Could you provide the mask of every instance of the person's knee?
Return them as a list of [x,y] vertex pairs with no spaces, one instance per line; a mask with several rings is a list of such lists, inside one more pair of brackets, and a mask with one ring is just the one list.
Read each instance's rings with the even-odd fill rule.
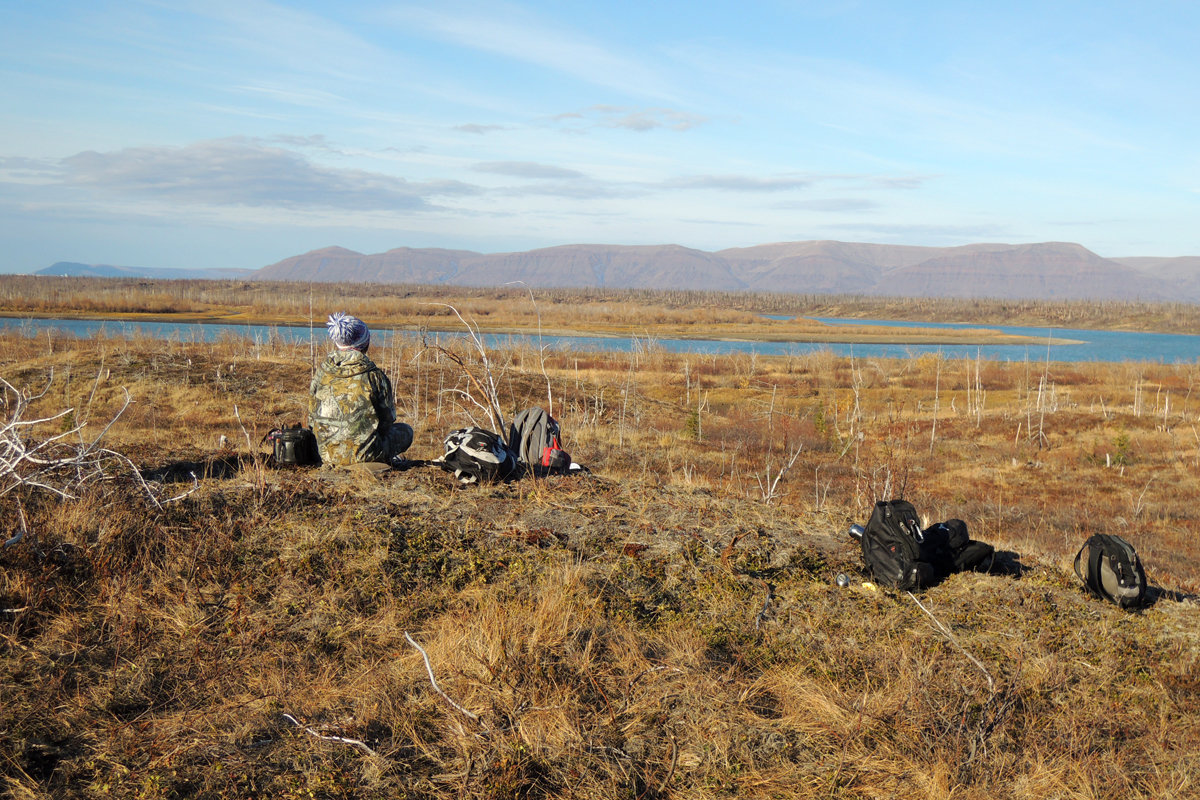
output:
[[407,451],[414,439],[414,431],[412,427],[406,423],[396,422],[390,428],[388,437],[389,443],[389,448],[391,455],[398,455]]

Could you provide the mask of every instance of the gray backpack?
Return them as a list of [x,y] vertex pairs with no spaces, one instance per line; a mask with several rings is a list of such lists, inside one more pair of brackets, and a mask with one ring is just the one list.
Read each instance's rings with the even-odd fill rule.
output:
[[1127,541],[1117,535],[1097,534],[1089,538],[1077,555],[1074,562],[1074,570],[1090,594],[1101,599],[1108,599],[1124,609],[1136,608],[1144,605],[1147,586],[1144,570],[1136,551]]
[[569,471],[572,462],[570,455],[562,448],[560,440],[561,432],[558,422],[541,407],[532,407],[519,412],[511,424],[508,441],[520,464],[530,473],[540,476]]

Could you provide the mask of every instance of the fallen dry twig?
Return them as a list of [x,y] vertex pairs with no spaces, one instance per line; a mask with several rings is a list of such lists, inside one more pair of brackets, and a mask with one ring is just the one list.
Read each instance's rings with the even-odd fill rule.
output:
[[372,756],[377,756],[376,752],[362,741],[345,737],[322,734],[309,727],[303,725],[289,714],[283,712],[282,716],[294,725],[309,734],[319,739],[347,744],[355,747]]
[[430,661],[426,652],[411,636],[406,630],[404,633],[406,640],[422,655],[429,679],[434,690],[455,709],[473,721],[477,723],[481,722],[480,718],[451,699],[438,685],[435,678]]
[[938,620],[919,600],[912,592],[905,592],[929,618],[934,624],[937,630],[943,634],[958,650],[982,672],[987,680],[990,691],[994,694],[996,690],[993,678],[981,662],[965,650],[949,629]]

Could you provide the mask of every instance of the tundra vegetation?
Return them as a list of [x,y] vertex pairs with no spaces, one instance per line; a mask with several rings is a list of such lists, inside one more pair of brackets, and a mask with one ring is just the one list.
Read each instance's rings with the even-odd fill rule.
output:
[[[10,797],[497,798],[909,797],[914,798],[1186,798],[1200,793],[1200,564],[1193,554],[1200,526],[1200,365],[841,358],[826,352],[786,357],[667,354],[648,338],[630,354],[495,348],[487,354],[504,412],[548,404],[565,429],[567,450],[592,473],[462,489],[434,466],[388,471],[273,468],[261,439],[270,428],[301,421],[316,349],[280,340],[195,342],[5,334],[0,342],[0,741],[0,785]],[[1000,553],[996,574],[958,574],[916,595],[867,588],[848,525],[864,521],[875,499],[904,495],[933,521],[957,516]],[[468,339],[431,343],[419,335],[394,337],[371,353],[393,378],[401,417],[416,427],[413,459],[435,457],[448,430],[482,420],[465,396],[483,365]],[[1118,533],[1137,546],[1155,588],[1149,608],[1133,614],[1085,596],[1069,568],[1073,554],[1091,533]],[[482,291],[453,298],[463,317],[552,315],[554,300]],[[362,313],[376,328],[389,325],[382,308],[427,309],[450,298],[433,292],[406,305],[390,294]],[[205,311],[199,282],[165,298],[157,311]],[[313,286],[315,309],[358,308],[349,290]],[[293,287],[278,315],[308,317],[308,287]],[[214,287],[214,305],[234,307],[247,285]],[[715,305],[696,311],[665,303],[663,316],[733,315]],[[86,294],[112,314],[134,310],[104,297],[99,283]],[[273,308],[266,292],[248,314]]]
[[722,334],[747,338],[795,338],[796,324],[771,324],[762,314],[1078,328],[1143,330],[1170,333],[1193,333],[1200,329],[1200,305],[1169,303],[910,298],[614,289],[537,289],[536,300],[525,286],[480,288],[395,285],[186,280],[152,280],[0,275],[0,314],[11,315],[143,318],[306,325],[316,316],[318,326],[327,309],[351,308],[368,320],[386,320],[400,329],[455,328],[460,324],[446,304],[450,304],[485,330],[535,330],[538,324],[579,334],[603,333],[704,338]]

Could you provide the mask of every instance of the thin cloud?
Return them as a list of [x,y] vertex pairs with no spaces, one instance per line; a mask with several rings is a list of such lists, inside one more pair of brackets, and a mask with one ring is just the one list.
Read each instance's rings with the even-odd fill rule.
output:
[[880,208],[881,204],[875,201],[862,198],[825,198],[821,199],[804,200],[777,204],[774,208],[789,210],[802,210],[835,213],[851,213],[875,211]]
[[829,229],[849,232],[866,237],[870,240],[922,240],[926,241],[947,240],[972,242],[1003,239],[1011,236],[1011,231],[1002,226],[992,225],[949,225],[903,224],[842,223],[828,226]]
[[900,190],[909,190],[921,188],[933,178],[927,176],[907,176],[903,177],[882,177],[873,179],[874,184],[882,188]]
[[307,135],[278,134],[269,138],[271,142],[298,147],[308,147],[325,150],[333,150],[335,149],[327,137],[321,134]]
[[474,165],[474,171],[517,177],[537,179],[571,179],[584,177],[583,173],[570,169],[533,162],[509,161],[485,162]]
[[565,27],[546,24],[529,13],[512,6],[498,5],[484,9],[457,6],[437,9],[407,7],[394,12],[396,19],[410,31],[418,28],[435,37],[468,48],[489,53],[562,73],[592,84],[643,97],[669,98],[672,94],[661,82],[658,71],[631,58],[613,52],[582,34]]
[[263,85],[243,85],[232,87],[234,91],[279,103],[302,107],[321,109],[328,109],[334,107],[342,107],[345,103],[345,98],[332,93],[310,89],[298,90],[290,87]]
[[245,140],[270,145],[280,145],[291,148],[309,150],[338,155],[347,155],[348,151],[336,145],[325,136],[320,134],[312,135],[297,135],[279,134],[260,140]]
[[705,123],[708,119],[702,116],[668,109],[648,109],[641,111],[632,111],[610,119],[607,123],[609,127],[618,128],[623,128],[640,132],[664,128],[680,132],[690,130]]
[[457,181],[414,183],[393,176],[359,170],[335,169],[316,165],[295,152],[234,138],[201,142],[181,148],[143,147],[104,153],[87,151],[63,160],[67,180],[86,187],[124,194],[195,204],[288,208],[337,208],[351,210],[421,210],[429,207],[428,199],[436,196],[477,194],[480,189]]
[[0,156],[0,175],[4,175],[11,180],[20,181],[51,179],[61,175],[61,169],[56,162],[48,160],[23,157],[6,157]]
[[[218,45],[237,54],[260,59],[265,63],[307,74],[316,74],[359,83],[381,64],[397,63],[390,54],[330,18],[266,0],[239,0],[239,2],[187,2],[183,4],[187,12],[215,24],[198,27],[198,35],[205,36]],[[299,101],[301,105],[310,105],[314,92],[293,93],[285,92],[279,99]],[[246,89],[272,91],[272,87],[242,87]]]
[[596,105],[582,111],[560,113],[551,118],[554,122],[572,124],[572,129],[587,128],[602,128],[630,130],[636,132],[644,132],[661,129],[683,132],[694,129],[708,122],[708,117],[670,108],[638,108],[602,105]]
[[472,124],[455,125],[454,130],[471,134],[484,135],[495,132],[505,130],[505,126],[497,125]]
[[701,175],[671,179],[661,183],[660,188],[675,190],[690,190],[694,189],[745,192],[776,192],[803,189],[812,185],[813,179],[805,177],[792,177],[788,176],[764,178],[760,177],[736,175]]
[[[807,173],[766,176],[731,174],[679,176],[653,185],[661,190],[702,190],[762,193],[797,191],[823,185],[835,187],[842,191],[855,192],[877,189],[918,189],[929,179],[923,176],[880,176],[834,173]],[[782,202],[773,207],[831,211],[860,211],[878,208],[880,203],[866,198],[819,198]]]
[[506,187],[490,190],[489,194],[508,197],[525,197],[544,196],[583,200],[611,199],[620,198],[624,199],[646,195],[648,193],[644,187],[627,184],[601,182],[584,178],[583,179],[530,184],[517,187]]
[[1125,224],[1129,220],[1120,218],[1106,218],[1104,219],[1082,220],[1047,220],[1047,224],[1054,226],[1065,227],[1101,227],[1101,228]]
[[779,193],[809,188],[819,178],[788,176],[765,177],[738,175],[703,175],[678,177],[656,182],[627,182],[596,180],[576,172],[557,167],[527,162],[492,162],[474,166],[477,170],[519,177],[550,179],[554,182],[491,189],[489,193],[511,195],[548,195],[586,199],[638,197],[662,193],[694,192]]
[[702,225],[708,227],[718,226],[725,227],[756,227],[759,223],[743,220],[737,220],[713,218],[681,218],[679,222],[695,225]]

